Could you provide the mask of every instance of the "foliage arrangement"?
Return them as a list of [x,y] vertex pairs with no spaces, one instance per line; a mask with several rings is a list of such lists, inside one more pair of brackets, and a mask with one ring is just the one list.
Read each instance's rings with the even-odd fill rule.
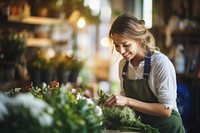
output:
[[52,58],[52,62],[53,61],[57,62],[57,68],[63,70],[74,70],[78,71],[82,68],[84,64],[84,60],[80,60],[77,58],[73,56],[66,55],[64,56],[58,53],[57,53],[55,57]]
[[48,104],[41,100],[34,97],[33,95],[29,94],[24,94],[20,93],[20,94],[14,97],[8,97],[8,96],[1,93],[0,96],[0,129],[1,133],[13,133],[11,132],[20,133],[24,133],[28,132],[32,133],[37,132],[37,133],[50,132],[50,126],[52,125],[53,119],[51,115],[53,113],[53,109]]
[[44,65],[45,59],[44,58],[40,56],[39,52],[34,55],[29,59],[28,60],[27,65],[29,70],[33,70],[38,69],[36,70],[42,69],[43,63]]
[[113,130],[128,131],[132,131],[148,133],[159,133],[158,129],[154,128],[149,125],[142,123],[142,122],[139,116],[136,116],[136,114],[134,110],[127,106],[125,107],[116,107],[110,108],[103,105],[103,104],[108,97],[109,97],[106,93],[101,90],[100,89],[99,94],[98,104],[102,109],[103,114],[104,118],[103,121],[103,125],[102,125],[105,130]]
[[[23,95],[30,95],[34,96],[34,100],[40,100],[42,101],[53,109],[50,114],[51,118],[52,118],[52,122],[48,122],[51,124],[44,127],[36,120],[40,117],[39,114],[36,118],[30,117],[31,115],[30,111],[34,110],[34,106],[30,106],[26,111],[25,108],[16,108],[11,110],[17,112],[13,115],[11,115],[10,112],[11,109],[7,109],[6,113],[0,113],[0,116],[4,119],[0,119],[0,125],[5,124],[5,122],[9,120],[10,124],[6,127],[0,126],[0,131],[6,131],[9,129],[15,129],[17,133],[29,132],[30,133],[35,133],[37,128],[37,132],[41,133],[45,131],[45,133],[61,133],[65,132],[74,133],[100,133],[101,131],[102,113],[100,108],[90,99],[83,96],[81,92],[77,88],[73,88],[71,85],[63,86],[59,86],[58,82],[54,82],[49,85],[43,84],[42,88],[30,86],[26,88],[28,92]],[[19,96],[23,92],[27,92],[20,88],[16,88],[4,93],[4,94],[9,95],[11,99]],[[25,123],[27,127],[22,128],[18,128]],[[32,125],[36,130],[30,130]],[[21,118],[24,118],[23,123],[21,122]],[[34,123],[39,126],[33,126]],[[28,101],[25,98],[24,101]],[[16,126],[15,123],[19,123]]]
[[23,34],[21,33],[15,33],[5,32],[4,34],[4,32],[0,34],[1,35],[0,40],[0,46],[3,52],[4,56],[5,59],[9,61],[13,61],[18,60],[24,51],[26,47],[25,38]]

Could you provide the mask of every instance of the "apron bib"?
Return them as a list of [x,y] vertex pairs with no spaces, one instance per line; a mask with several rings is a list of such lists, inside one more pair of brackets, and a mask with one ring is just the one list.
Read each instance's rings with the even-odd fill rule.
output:
[[[148,83],[148,79],[150,71],[150,67],[151,55],[149,49],[145,57],[144,72],[144,79],[131,80],[127,79],[127,77],[126,75],[128,71],[128,66],[129,62],[127,60],[123,70],[123,85],[125,93],[126,96],[130,98],[136,99],[144,102],[153,103],[158,103],[158,100],[151,90]],[[173,110],[172,109],[172,113],[170,117],[162,117],[152,116],[136,111],[137,116],[140,116],[143,123],[151,125],[153,127],[158,128],[160,133],[185,133],[184,126],[183,128],[182,120],[180,116],[177,111]]]

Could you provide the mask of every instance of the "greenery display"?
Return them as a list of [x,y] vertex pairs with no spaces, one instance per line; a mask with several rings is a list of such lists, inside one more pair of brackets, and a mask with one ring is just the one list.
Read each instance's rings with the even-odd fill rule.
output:
[[0,46],[3,52],[5,60],[8,61],[18,61],[23,53],[26,47],[26,43],[25,43],[26,41],[24,35],[23,35],[19,33],[12,33],[8,32],[4,32],[0,34],[1,35],[0,40]]
[[104,116],[103,123],[103,129],[108,130],[119,130],[124,132],[129,131],[129,132],[134,131],[134,132],[151,133],[159,133],[158,129],[154,128],[149,125],[142,123],[142,122],[139,116],[137,116],[134,110],[127,106],[125,107],[116,107],[110,108],[103,105],[103,104],[108,97],[109,97],[106,93],[101,90],[100,89],[99,94],[98,105],[102,108],[103,116]]
[[[101,110],[91,99],[84,97],[78,89],[73,88],[69,85],[65,86],[60,86],[55,82],[49,85],[43,84],[42,88],[30,86],[25,89],[17,88],[11,90],[3,93],[7,95],[12,97],[7,97],[2,94],[0,96],[6,97],[8,99],[14,99],[17,97],[21,97],[21,92],[27,92],[23,95],[32,95],[23,99],[24,102],[30,101],[30,96],[33,104],[37,101],[40,101],[52,109],[53,111],[42,110],[43,106],[36,109],[36,107],[31,105],[27,107],[22,104],[18,105],[23,107],[16,108],[11,104],[11,108],[6,108],[7,104],[2,102],[0,99],[0,106],[3,106],[4,111],[0,111],[0,129],[3,133],[7,133],[7,131],[11,131],[15,130],[15,133],[23,133],[27,132],[32,133],[65,133],[100,133],[101,131],[102,114]],[[43,125],[45,123],[40,123],[40,115],[35,118],[31,113],[31,111],[36,111],[40,110],[39,114],[46,113],[46,118],[48,115],[48,119],[47,123],[44,127]],[[9,113],[13,111],[16,113]],[[5,125],[7,121],[7,125]],[[31,129],[34,128],[34,130]]]
[[105,133],[110,130],[125,132],[158,133],[158,129],[154,128],[149,125],[142,123],[140,117],[135,114],[134,110],[128,107],[118,107],[108,108],[103,105],[104,102],[108,97],[107,93],[106,95],[101,89],[99,93],[99,98],[95,100],[90,98],[86,98],[81,88],[72,86],[70,83],[60,86],[59,83],[54,81],[48,85],[43,83],[42,87],[35,87],[32,85],[28,86],[25,88],[15,88],[0,94],[0,129],[2,133],[12,132],[19,133],[27,133],[25,132],[34,133],[76,133]]

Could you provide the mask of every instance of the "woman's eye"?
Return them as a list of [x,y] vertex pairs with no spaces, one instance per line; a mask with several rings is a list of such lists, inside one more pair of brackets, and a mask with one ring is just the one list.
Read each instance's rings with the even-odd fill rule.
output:
[[119,45],[114,45],[115,47],[119,47]]
[[124,47],[128,47],[132,44],[126,44],[124,45],[122,46]]

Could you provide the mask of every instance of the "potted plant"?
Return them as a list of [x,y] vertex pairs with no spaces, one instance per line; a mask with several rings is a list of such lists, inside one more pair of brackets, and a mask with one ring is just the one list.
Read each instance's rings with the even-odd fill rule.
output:
[[[7,95],[0,94],[0,101],[0,105],[4,108],[0,110],[0,126],[2,133],[12,132],[19,133],[25,132],[32,133],[78,133],[102,133],[101,122],[102,124],[102,112],[99,106],[94,103],[92,99],[84,97],[83,92],[78,89],[74,89],[78,91],[71,91],[75,88],[70,85],[66,86],[60,85],[54,82],[49,85],[44,84],[40,87],[28,86],[27,88],[30,93],[26,93],[22,95],[21,88],[16,88],[3,93]],[[10,97],[5,96],[9,95]]]
[[55,76],[56,64],[54,60],[50,59],[51,60],[43,60],[45,61],[41,63],[44,63],[42,65],[42,69],[41,67],[42,71],[42,76],[41,74],[42,78],[42,82],[44,82],[48,84],[55,79]]
[[0,46],[2,50],[4,56],[4,60],[6,61],[15,62],[19,62],[22,54],[23,54],[24,51],[26,47],[25,44],[26,44],[25,42],[25,38],[20,35],[20,33],[15,33],[13,34],[5,32],[6,33],[2,33],[2,35],[0,39]]
[[42,73],[42,65],[44,64],[45,60],[45,59],[40,56],[38,52],[37,54],[33,55],[27,62],[28,71],[30,76],[30,80],[32,81],[35,86],[40,86],[42,81],[41,77]]
[[64,56],[60,57],[60,58],[57,68],[57,77],[59,82],[65,84],[68,82],[69,82],[69,76],[73,66],[72,63],[72,58],[69,56],[68,55]]
[[69,82],[76,83],[77,81],[78,76],[81,69],[83,68],[84,64],[84,60],[80,60],[80,59],[74,57],[73,59],[72,57],[72,61],[70,62],[72,62],[72,66],[71,71],[69,77]]

